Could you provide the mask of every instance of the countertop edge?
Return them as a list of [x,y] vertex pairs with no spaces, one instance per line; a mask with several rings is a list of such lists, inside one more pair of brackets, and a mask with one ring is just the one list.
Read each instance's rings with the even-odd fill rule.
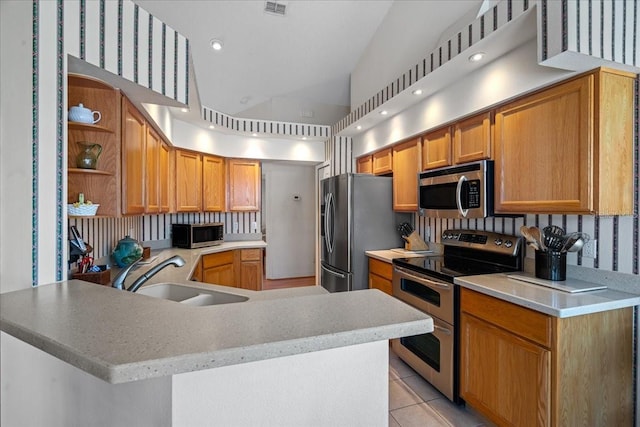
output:
[[[219,350],[213,352],[176,356],[175,360],[176,364],[172,369],[166,369],[171,360],[166,359],[123,365],[104,371],[102,375],[96,375],[108,382],[114,384],[124,383],[179,374],[242,364],[314,352],[396,338],[424,333],[425,328],[433,330],[433,319],[427,319],[401,323],[394,325],[380,326],[366,329],[315,336],[229,349]],[[326,340],[320,345],[317,340]],[[265,356],[265,351],[269,351],[269,355]]]
[[[468,277],[463,277],[455,278],[454,282],[463,287],[527,308],[559,318],[565,318],[636,306],[640,304],[640,295],[631,294],[611,289],[600,290],[592,291],[585,293],[572,294],[560,291],[544,288],[538,285],[523,282],[518,285],[538,287],[543,292],[571,297],[572,296],[580,297],[586,294],[597,296],[604,295],[613,297],[607,301],[587,303],[579,306],[563,308],[554,308],[544,303],[520,296],[511,294],[485,285],[473,282],[473,276]],[[500,273],[493,275],[484,275],[486,276],[503,277],[508,280],[505,274]]]

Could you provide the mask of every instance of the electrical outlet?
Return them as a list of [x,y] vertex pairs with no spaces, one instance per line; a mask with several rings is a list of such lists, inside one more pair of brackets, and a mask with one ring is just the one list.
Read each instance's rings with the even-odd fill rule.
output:
[[239,224],[238,222],[234,222],[233,225],[233,229],[234,233],[238,233],[239,229]]
[[585,243],[582,249],[582,256],[587,258],[591,258],[595,259],[597,256],[597,240],[593,239],[595,240],[590,240]]
[[252,231],[255,232],[256,232],[258,228],[257,227],[257,222],[253,221],[255,222],[252,222]]

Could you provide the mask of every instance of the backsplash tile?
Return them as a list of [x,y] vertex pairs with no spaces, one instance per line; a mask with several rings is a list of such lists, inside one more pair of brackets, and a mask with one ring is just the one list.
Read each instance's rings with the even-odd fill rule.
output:
[[[136,216],[117,218],[111,218],[89,217],[85,218],[75,217],[69,218],[68,222],[69,226],[75,225],[84,241],[93,247],[93,257],[98,258],[109,255],[119,240],[128,235],[139,241],[154,241],[171,240],[170,230],[173,223],[197,223],[220,222],[224,223],[224,234],[253,234],[252,223],[256,222],[258,234],[261,229],[261,217],[260,212],[200,212],[198,213],[182,213]],[[234,230],[234,223],[238,223],[238,229]]]

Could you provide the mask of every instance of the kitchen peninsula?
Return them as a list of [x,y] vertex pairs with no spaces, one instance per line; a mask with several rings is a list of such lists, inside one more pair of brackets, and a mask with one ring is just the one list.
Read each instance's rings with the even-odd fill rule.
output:
[[[434,325],[429,317],[376,290],[329,294],[319,286],[258,292],[187,281],[200,256],[192,255],[183,268],[165,268],[147,284],[171,282],[249,297],[246,302],[200,307],[137,294],[75,280],[41,286],[0,295],[0,324],[2,331],[2,389],[5,393],[2,425],[227,425],[385,425],[388,421],[388,339],[432,331]],[[197,252],[171,248],[159,254],[159,261],[178,253],[182,256]]]

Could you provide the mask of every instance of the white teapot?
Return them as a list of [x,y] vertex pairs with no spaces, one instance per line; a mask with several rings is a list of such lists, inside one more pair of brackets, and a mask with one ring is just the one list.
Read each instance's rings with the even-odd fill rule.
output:
[[98,111],[92,111],[84,106],[81,102],[78,106],[74,106],[70,108],[68,115],[70,121],[85,123],[94,124],[99,122],[101,118],[101,113]]

